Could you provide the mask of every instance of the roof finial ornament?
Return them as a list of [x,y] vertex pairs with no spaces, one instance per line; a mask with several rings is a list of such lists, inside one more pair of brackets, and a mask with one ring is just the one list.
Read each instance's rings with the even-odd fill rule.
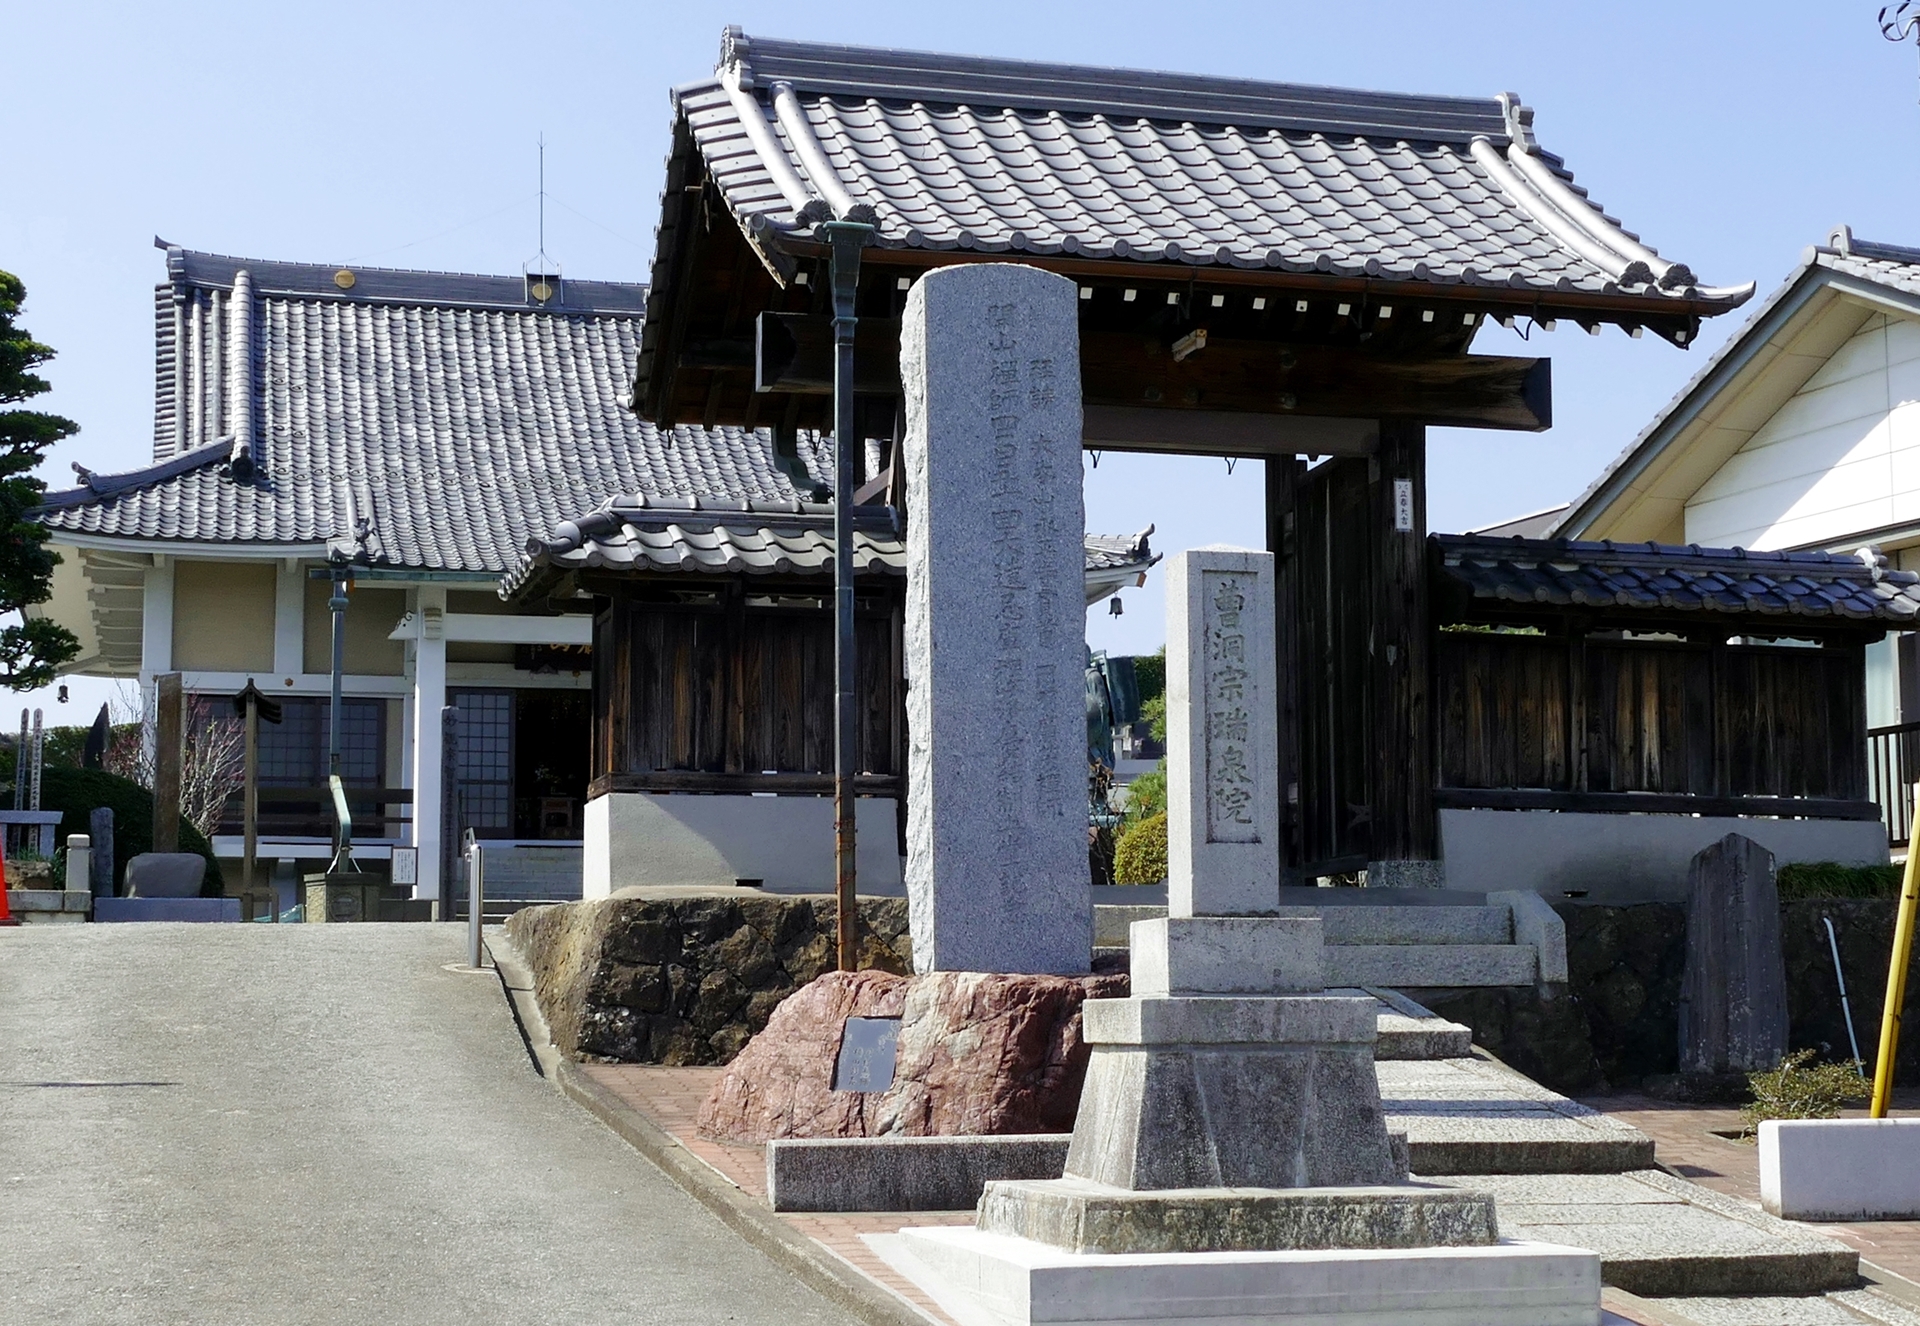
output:
[[1901,44],[1920,30],[1920,0],[1903,0],[1897,5],[1884,6],[1879,10],[1878,20],[1883,37],[1890,42]]
[[1835,227],[1830,233],[1827,247],[1844,256],[1850,255],[1852,250],[1853,237],[1850,225],[1842,224]]

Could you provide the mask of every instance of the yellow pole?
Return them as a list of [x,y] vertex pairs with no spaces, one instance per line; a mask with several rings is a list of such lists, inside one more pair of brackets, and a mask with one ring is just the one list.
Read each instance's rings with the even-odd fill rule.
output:
[[[1920,874],[1916,874],[1916,864],[1920,862],[1920,842],[1910,842],[1896,924],[1878,1052],[1870,1117],[1885,1118],[1888,1110],[1908,971],[1913,946],[1916,909],[1920,902]],[[1920,802],[1920,784],[1915,789],[1916,800]]]

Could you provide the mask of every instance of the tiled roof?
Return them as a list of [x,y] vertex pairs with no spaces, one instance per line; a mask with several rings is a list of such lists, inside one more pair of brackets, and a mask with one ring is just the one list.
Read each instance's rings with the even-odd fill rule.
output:
[[[641,572],[699,572],[758,575],[831,576],[834,550],[832,505],[812,502],[765,502],[631,494],[614,498],[590,514],[559,523],[547,537],[529,539],[517,565],[501,580],[501,594],[509,598],[571,572],[604,569]],[[1085,536],[1089,603],[1107,595],[1129,573],[1144,572],[1158,560],[1147,543],[1152,529],[1133,536]],[[906,549],[893,507],[871,506],[856,509],[855,574],[906,575]]]
[[1588,198],[1559,160],[1533,142],[1532,113],[1509,94],[1482,99],[1396,95],[1171,74],[1058,66],[750,38],[730,28],[715,77],[676,89],[676,103],[726,203],[764,253],[824,216],[871,208],[881,247],[1073,255],[1192,266],[1272,269],[1538,292],[1641,297],[1650,308],[1684,302],[1696,313],[1739,304],[1753,289],[1702,289],[1686,266],[1660,258]]
[[1878,557],[1872,565],[1859,557],[1821,552],[1768,552],[1666,545],[1435,534],[1432,538],[1438,573],[1481,603],[1713,613],[1740,617],[1825,619],[1912,627],[1920,613],[1920,574],[1887,569]]
[[[353,269],[353,285],[343,290],[334,267],[239,260],[169,249],[170,283],[160,286],[160,403],[155,466],[116,477],[83,473],[81,487],[48,493],[42,518],[53,531],[144,540],[310,547],[345,543],[375,565],[501,574],[516,563],[527,540],[619,493],[680,494],[780,504],[809,498],[776,463],[766,437],[734,428],[657,430],[625,405],[639,339],[644,286],[566,281],[544,306],[531,299],[522,279]],[[809,479],[824,483],[824,444],[803,433],[799,451]]]

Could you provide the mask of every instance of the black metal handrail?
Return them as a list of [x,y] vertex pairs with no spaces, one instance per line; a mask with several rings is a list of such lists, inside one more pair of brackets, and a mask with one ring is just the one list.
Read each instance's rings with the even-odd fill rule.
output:
[[1914,785],[1920,774],[1920,722],[1909,722],[1868,729],[1868,795],[1879,805],[1891,847],[1904,847],[1910,842],[1915,814]]

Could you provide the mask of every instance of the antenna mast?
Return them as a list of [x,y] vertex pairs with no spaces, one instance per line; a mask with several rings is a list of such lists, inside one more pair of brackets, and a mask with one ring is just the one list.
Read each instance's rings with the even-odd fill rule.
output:
[[529,302],[544,305],[554,302],[562,302],[562,267],[546,253],[544,245],[544,212],[546,195],[544,185],[544,132],[538,136],[538,228],[539,250],[534,258],[523,264],[523,280]]

